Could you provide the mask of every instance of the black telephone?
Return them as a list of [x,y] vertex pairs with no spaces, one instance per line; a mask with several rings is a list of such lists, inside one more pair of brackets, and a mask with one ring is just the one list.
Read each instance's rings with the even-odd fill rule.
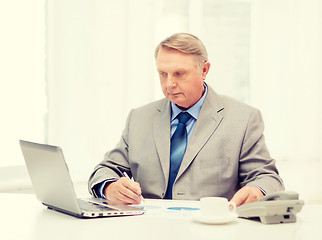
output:
[[259,218],[261,222],[266,224],[283,223],[289,223],[296,222],[296,213],[300,212],[304,204],[304,200],[299,200],[299,194],[295,192],[291,191],[282,191],[267,195],[260,199],[259,201],[245,204],[237,207],[236,211],[241,218]]

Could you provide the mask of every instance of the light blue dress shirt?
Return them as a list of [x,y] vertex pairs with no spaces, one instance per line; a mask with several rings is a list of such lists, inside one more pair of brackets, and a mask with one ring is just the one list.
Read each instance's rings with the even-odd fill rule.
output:
[[175,104],[171,102],[171,138],[177,128],[179,121],[176,117],[182,112],[188,112],[192,117],[186,124],[187,136],[188,144],[191,137],[194,128],[198,117],[202,106],[208,91],[207,86],[204,82],[205,91],[203,95],[199,100],[199,101],[192,106],[192,107],[185,111],[183,111],[179,108]]

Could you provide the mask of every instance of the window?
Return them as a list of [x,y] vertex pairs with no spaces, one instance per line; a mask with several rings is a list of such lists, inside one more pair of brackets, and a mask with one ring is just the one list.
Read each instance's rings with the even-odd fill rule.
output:
[[46,123],[47,103],[45,73],[45,0],[33,0],[29,1],[19,0],[11,0],[1,2],[0,15],[1,43],[0,46],[0,67],[1,65],[0,78],[1,83],[0,92],[0,102],[1,116],[0,133],[1,131],[0,142],[1,149],[0,156],[0,167],[4,167],[24,164],[18,140],[23,139],[38,141],[44,141],[46,137]]

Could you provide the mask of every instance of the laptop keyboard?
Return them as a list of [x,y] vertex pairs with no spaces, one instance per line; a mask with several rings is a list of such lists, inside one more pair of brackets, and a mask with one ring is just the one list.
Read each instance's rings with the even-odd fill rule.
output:
[[89,202],[81,199],[78,199],[79,205],[81,209],[91,212],[100,212],[104,211],[115,210],[115,209],[110,208],[106,206],[101,205],[93,202]]

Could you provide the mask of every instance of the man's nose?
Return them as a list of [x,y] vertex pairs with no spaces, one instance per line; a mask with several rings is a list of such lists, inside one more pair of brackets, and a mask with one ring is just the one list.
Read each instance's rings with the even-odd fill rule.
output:
[[167,87],[170,88],[174,88],[176,85],[176,83],[174,79],[172,78],[174,77],[168,76],[167,83]]

